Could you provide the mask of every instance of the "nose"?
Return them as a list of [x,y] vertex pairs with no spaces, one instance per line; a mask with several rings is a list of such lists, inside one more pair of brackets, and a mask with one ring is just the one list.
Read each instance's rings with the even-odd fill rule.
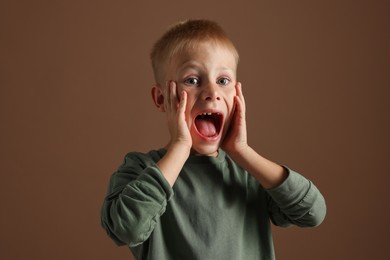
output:
[[205,85],[203,90],[202,93],[202,99],[208,101],[217,101],[221,100],[220,91],[219,93],[219,88],[218,84],[209,82]]

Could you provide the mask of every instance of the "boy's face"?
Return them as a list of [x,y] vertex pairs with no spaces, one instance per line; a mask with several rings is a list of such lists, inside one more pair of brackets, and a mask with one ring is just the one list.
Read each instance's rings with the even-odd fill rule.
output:
[[193,153],[212,156],[217,156],[217,151],[229,127],[234,104],[234,97],[236,94],[235,83],[236,85],[236,70],[237,64],[235,58],[229,49],[221,45],[205,42],[199,44],[195,49],[188,51],[183,55],[177,55],[167,67],[166,81],[171,80],[176,81],[177,87],[177,93],[181,93],[183,90],[187,92],[187,104],[185,114],[187,124],[191,133]]

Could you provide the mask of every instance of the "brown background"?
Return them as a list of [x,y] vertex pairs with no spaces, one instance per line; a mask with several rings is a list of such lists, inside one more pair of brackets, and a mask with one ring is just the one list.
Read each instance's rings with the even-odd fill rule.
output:
[[153,42],[171,23],[188,18],[210,18],[219,22],[234,40],[241,54],[239,77],[243,84],[248,110],[248,127],[250,144],[266,157],[290,166],[314,181],[326,197],[329,213],[323,225],[316,229],[274,228],[277,259],[382,259],[388,254],[389,212],[388,198],[389,180],[388,160],[390,140],[389,108],[390,88],[390,5],[388,1],[222,1],[104,1],[2,1],[0,5],[1,36],[0,43],[1,72],[0,77],[0,200],[0,259],[130,259],[127,247],[118,248],[108,238],[100,227],[99,213],[109,177],[128,151],[145,151],[163,146],[168,138],[164,118],[153,106],[149,94],[150,86],[153,82],[148,55]]

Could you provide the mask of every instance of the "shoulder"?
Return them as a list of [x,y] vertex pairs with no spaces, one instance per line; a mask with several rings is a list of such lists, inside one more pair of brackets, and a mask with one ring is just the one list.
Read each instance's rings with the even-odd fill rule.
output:
[[146,153],[140,152],[131,152],[127,153],[122,164],[118,169],[123,170],[127,168],[139,167],[144,168],[149,166],[154,165],[163,157],[167,150],[163,149],[159,149],[157,150],[152,150]]
[[258,192],[259,190],[263,190],[262,186],[260,184],[251,174],[232,159],[229,155],[225,153],[224,156],[224,164],[226,165],[224,169],[234,180],[242,185],[244,185],[247,189],[252,190]]
[[162,149],[158,150],[153,150],[146,153],[138,152],[130,152],[126,154],[122,163],[117,169],[111,176],[110,181],[110,186],[112,190],[122,190],[124,186],[125,186],[130,182],[136,180],[147,168],[156,169],[156,164],[158,160],[162,157],[165,151]]

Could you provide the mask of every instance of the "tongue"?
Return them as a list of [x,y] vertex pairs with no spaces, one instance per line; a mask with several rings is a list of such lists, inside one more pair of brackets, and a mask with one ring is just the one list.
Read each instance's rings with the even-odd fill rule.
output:
[[209,137],[216,135],[216,131],[217,133],[214,123],[215,122],[211,119],[196,119],[195,122],[196,122],[196,126],[199,132],[203,135]]

